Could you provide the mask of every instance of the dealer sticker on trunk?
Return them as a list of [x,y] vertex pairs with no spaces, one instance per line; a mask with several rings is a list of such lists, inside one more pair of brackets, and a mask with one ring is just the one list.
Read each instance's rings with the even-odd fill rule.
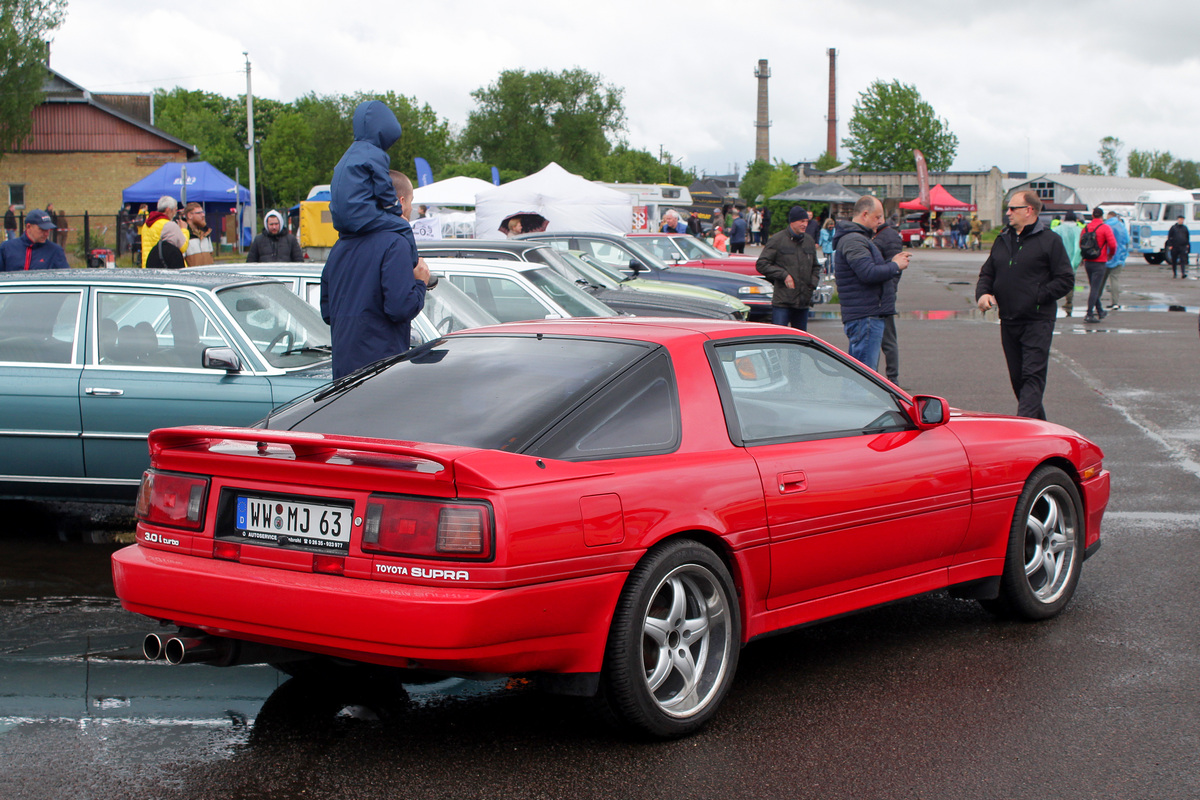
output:
[[350,539],[352,508],[245,496],[238,496],[236,504],[236,530],[248,541],[287,547],[309,547],[338,552],[347,552]]

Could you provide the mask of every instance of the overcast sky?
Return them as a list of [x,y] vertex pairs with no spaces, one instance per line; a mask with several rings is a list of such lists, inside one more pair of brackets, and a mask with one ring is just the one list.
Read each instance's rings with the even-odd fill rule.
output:
[[756,61],[766,57],[770,66],[770,156],[790,162],[816,159],[825,150],[829,47],[837,48],[838,156],[857,97],[875,78],[913,83],[960,140],[954,170],[1057,171],[1061,164],[1095,162],[1099,138],[1114,134],[1126,148],[1170,150],[1178,158],[1200,159],[1200,57],[1200,2],[1077,0],[989,3],[933,0],[911,3],[791,0],[573,3],[528,0],[519,4],[458,0],[425,3],[298,0],[267,2],[140,3],[111,0],[70,0],[65,24],[53,36],[51,67],[96,92],[142,92],[178,86],[234,96],[245,92],[244,50],[250,54],[254,95],[288,101],[302,95],[392,90],[426,104],[459,129],[475,104],[469,93],[494,81],[502,70],[583,68],[624,89],[629,143],[657,154],[662,146],[699,171],[721,175],[755,157]]

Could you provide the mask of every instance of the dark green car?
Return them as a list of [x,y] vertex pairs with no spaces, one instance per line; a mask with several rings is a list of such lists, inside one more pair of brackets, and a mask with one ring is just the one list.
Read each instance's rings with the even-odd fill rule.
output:
[[278,406],[331,380],[329,329],[316,312],[282,283],[239,275],[131,269],[76,269],[72,270],[0,273],[0,497],[35,497],[132,502],[148,462],[147,435],[151,429],[184,424],[250,425]]

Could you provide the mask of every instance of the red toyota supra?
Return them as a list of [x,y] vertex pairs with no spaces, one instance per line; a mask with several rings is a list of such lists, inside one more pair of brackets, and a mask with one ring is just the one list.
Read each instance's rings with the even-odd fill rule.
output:
[[116,592],[125,608],[179,629],[146,637],[146,657],[227,665],[265,661],[291,672],[350,662],[437,673],[529,676],[551,691],[593,696],[603,716],[634,732],[664,738],[691,733],[713,717],[733,680],[742,646],[758,637],[932,590],[947,589],[1001,614],[1035,621],[1055,616],[1071,601],[1085,558],[1097,550],[1110,487],[1100,448],[1079,434],[1045,421],[960,412],[939,397],[909,395],[821,340],[785,327],[704,320],[614,318],[523,323],[459,332],[358,371],[273,412],[255,428],[183,427],[154,431],[138,502],[137,542],[113,555]]

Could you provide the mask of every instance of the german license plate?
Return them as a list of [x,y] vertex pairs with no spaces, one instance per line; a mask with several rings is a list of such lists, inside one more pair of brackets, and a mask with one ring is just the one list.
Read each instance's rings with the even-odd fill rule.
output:
[[238,496],[236,502],[235,528],[246,541],[288,547],[317,548],[334,552],[347,552],[350,539],[352,508],[249,496]]

